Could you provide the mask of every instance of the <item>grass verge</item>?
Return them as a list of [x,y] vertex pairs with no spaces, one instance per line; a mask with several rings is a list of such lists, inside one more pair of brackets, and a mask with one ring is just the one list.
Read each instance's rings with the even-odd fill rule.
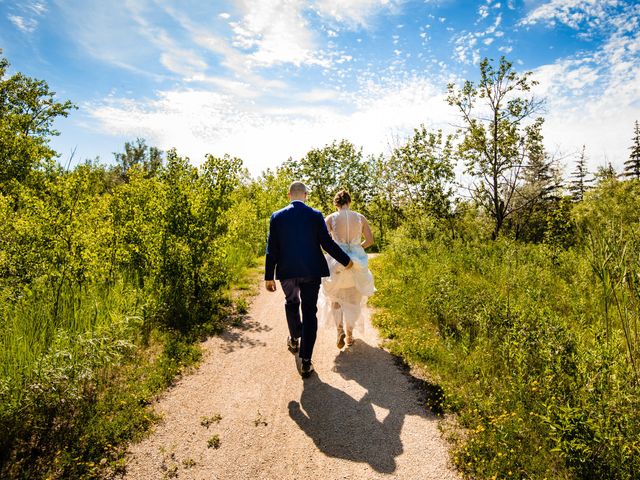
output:
[[201,357],[200,341],[238,323],[247,312],[250,299],[257,291],[255,287],[258,270],[255,263],[238,274],[230,288],[221,294],[209,321],[182,332],[150,326],[142,319],[143,302],[131,295],[119,302],[109,297],[104,310],[97,308],[104,321],[94,322],[83,334],[70,334],[64,329],[58,332],[46,351],[37,358],[22,380],[17,380],[5,375],[0,384],[0,428],[2,435],[0,461],[0,478],[23,479],[103,478],[124,472],[126,447],[129,442],[139,440],[158,418],[151,407],[153,400],[183,373],[196,366]]
[[468,479],[640,479],[640,392],[625,352],[622,326],[611,324],[610,341],[605,341],[602,309],[597,284],[593,281],[588,260],[581,251],[556,252],[544,245],[527,245],[506,241],[475,245],[467,244],[421,243],[399,237],[386,251],[371,262],[379,292],[371,300],[377,311],[374,318],[390,351],[425,372],[430,383],[441,386],[443,394],[435,404],[445,412],[454,412],[464,431],[453,447],[453,462]]

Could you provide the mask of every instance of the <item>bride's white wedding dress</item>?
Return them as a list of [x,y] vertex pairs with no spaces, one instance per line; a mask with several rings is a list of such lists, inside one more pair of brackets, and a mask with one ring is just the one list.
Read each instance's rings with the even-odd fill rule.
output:
[[375,292],[373,276],[368,267],[368,256],[361,244],[363,231],[363,215],[345,208],[328,216],[327,222],[332,237],[351,258],[354,264],[352,268],[347,269],[330,256],[326,256],[331,276],[323,278],[318,304],[318,316],[320,323],[340,328],[343,323],[349,333],[357,326],[361,328],[364,324],[364,315],[363,310],[366,305],[367,298]]

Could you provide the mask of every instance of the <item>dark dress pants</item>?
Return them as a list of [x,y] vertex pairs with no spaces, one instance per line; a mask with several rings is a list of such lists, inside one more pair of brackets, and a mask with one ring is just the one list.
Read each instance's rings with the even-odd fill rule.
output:
[[299,356],[303,359],[311,359],[317,334],[317,302],[321,279],[320,277],[297,277],[299,278],[285,279],[280,281],[286,299],[285,306],[286,315],[290,336],[293,338],[300,338],[300,345]]

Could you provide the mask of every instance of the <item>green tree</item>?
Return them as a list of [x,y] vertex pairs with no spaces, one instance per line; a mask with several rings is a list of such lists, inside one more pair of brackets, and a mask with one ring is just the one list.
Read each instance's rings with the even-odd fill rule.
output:
[[56,156],[56,152],[49,147],[49,138],[59,134],[53,127],[54,120],[59,117],[66,117],[74,106],[70,101],[58,102],[55,98],[55,92],[51,91],[45,81],[31,78],[20,73],[8,76],[9,61],[5,58],[0,56],[0,190],[7,192],[7,182],[13,180],[24,183],[34,169],[43,166],[50,166],[52,161]]
[[612,165],[611,162],[607,162],[605,166],[599,166],[594,176],[594,180],[599,184],[605,182],[616,181],[618,178],[618,174],[615,169]]
[[220,158],[209,154],[199,170],[191,165],[188,158],[178,156],[175,150],[168,150],[167,161],[161,177],[167,188],[167,199],[162,226],[159,257],[160,261],[156,283],[159,291],[160,315],[166,325],[181,330],[187,330],[194,325],[204,322],[211,318],[220,288],[227,284],[232,266],[227,261],[230,246],[226,245],[228,224],[232,209],[235,190],[239,188],[246,173],[243,169],[241,160],[226,155]]
[[523,169],[522,184],[517,187],[513,200],[512,215],[507,221],[512,227],[515,238],[527,241],[539,242],[543,240],[547,223],[547,218],[551,210],[555,209],[560,198],[560,191],[562,187],[562,175],[556,159],[549,156],[544,147],[541,132],[541,119],[537,119],[532,125],[525,127],[526,141],[527,161]]
[[467,80],[461,89],[457,89],[454,84],[449,84],[448,104],[458,107],[465,125],[461,128],[462,140],[458,147],[458,155],[465,163],[468,173],[477,179],[471,190],[475,200],[485,208],[494,220],[493,239],[498,236],[506,218],[514,212],[514,200],[527,158],[532,152],[531,147],[541,135],[542,118],[537,118],[533,124],[523,128],[523,122],[537,111],[540,105],[528,92],[537,82],[531,80],[531,71],[520,75],[512,69],[512,64],[502,57],[495,68],[486,57],[480,64],[480,79],[477,85]]
[[527,161],[524,171],[523,179],[525,184],[531,187],[527,197],[533,201],[547,201],[559,198],[559,192],[562,187],[562,175],[556,159],[549,156],[546,151],[543,144],[543,138],[541,133],[542,119],[537,119],[533,124],[525,128],[526,135],[525,139],[527,156]]
[[423,124],[418,128],[414,129],[413,135],[408,138],[405,144],[395,149],[392,154],[390,161],[393,170],[392,174],[395,186],[405,205],[439,218],[444,218],[450,215],[451,211],[450,200],[453,192],[452,183],[455,178],[453,167],[450,136],[443,140],[442,131],[428,132]]
[[634,178],[640,180],[640,126],[638,121],[636,119],[633,140],[633,144],[630,148],[631,152],[630,156],[628,160],[624,162],[625,168],[623,174],[628,177]]
[[588,173],[586,162],[587,159],[586,154],[586,147],[583,145],[581,152],[576,163],[576,168],[572,174],[573,179],[570,183],[569,189],[572,195],[573,200],[576,202],[582,201],[589,184],[594,180],[592,179],[588,179]]
[[262,241],[266,241],[269,225],[269,218],[273,212],[282,208],[288,203],[287,194],[289,186],[294,179],[293,171],[285,166],[280,166],[274,170],[268,169],[261,174],[255,181],[251,182],[249,194],[255,209],[257,221],[261,229],[262,235]]
[[370,176],[366,164],[363,160],[362,151],[345,139],[339,142],[335,141],[331,144],[319,149],[312,149],[298,162],[289,161],[284,165],[291,170],[293,176],[306,184],[309,190],[309,203],[318,208],[326,214],[333,210],[333,198],[338,189],[345,188],[351,193],[354,203],[359,206],[365,206],[370,195]]
[[383,246],[386,242],[386,232],[399,226],[403,217],[402,205],[396,183],[396,169],[390,157],[381,154],[376,156],[370,156],[367,160],[367,169],[370,180],[369,197],[365,209],[378,246]]
[[149,147],[144,139],[138,138],[133,142],[125,142],[124,147],[124,152],[120,153],[114,153],[114,157],[117,163],[115,170],[122,181],[129,181],[129,170],[135,167],[140,168],[149,176],[153,176],[159,173],[163,163],[163,156],[162,151],[153,146]]
[[576,235],[576,228],[575,223],[572,218],[572,204],[571,197],[567,196],[557,200],[547,209],[546,214],[547,225],[544,234],[544,241],[551,245],[563,248],[567,248],[575,243]]

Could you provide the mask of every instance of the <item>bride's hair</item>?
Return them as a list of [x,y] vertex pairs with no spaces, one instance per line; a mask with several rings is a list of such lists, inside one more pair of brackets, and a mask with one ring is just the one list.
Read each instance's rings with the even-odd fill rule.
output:
[[351,203],[351,197],[349,193],[345,190],[340,190],[335,196],[333,202],[336,207],[341,207],[350,203]]

